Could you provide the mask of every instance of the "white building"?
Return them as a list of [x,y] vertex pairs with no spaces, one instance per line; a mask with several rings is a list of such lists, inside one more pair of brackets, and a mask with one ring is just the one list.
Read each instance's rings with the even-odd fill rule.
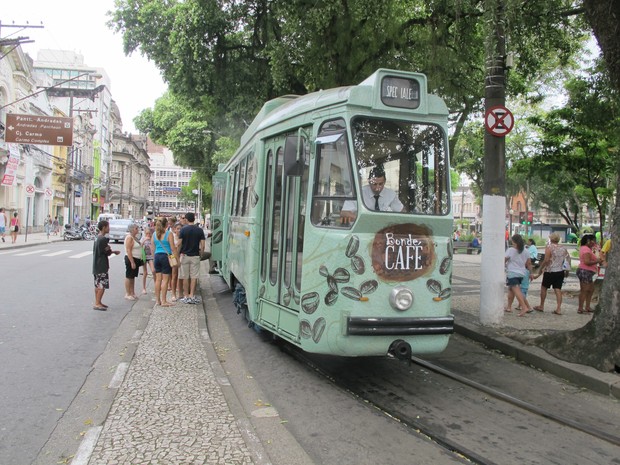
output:
[[196,207],[195,200],[191,201],[185,200],[182,195],[182,187],[187,186],[195,170],[180,167],[175,164],[173,154],[168,148],[155,144],[149,139],[147,143],[147,150],[149,155],[151,168],[152,172],[150,181],[149,192],[149,213],[158,216],[174,216],[191,211],[195,211]]
[[[23,53],[20,46],[8,52],[0,61],[0,181],[0,204],[9,216],[18,213],[23,230],[27,225],[30,231],[42,230],[44,220],[52,210],[52,174],[54,170],[54,147],[44,145],[4,143],[6,115],[10,113],[43,116],[52,116],[55,112],[44,92],[38,92],[38,84],[33,76],[32,61],[28,55]],[[27,194],[31,186],[35,188]]]

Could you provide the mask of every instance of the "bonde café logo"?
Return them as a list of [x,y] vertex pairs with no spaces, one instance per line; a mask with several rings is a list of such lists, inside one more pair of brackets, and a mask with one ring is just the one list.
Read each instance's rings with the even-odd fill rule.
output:
[[429,272],[432,268],[435,256],[433,242],[430,229],[425,226],[410,224],[401,224],[387,227],[377,232],[372,245],[372,265],[379,278],[388,281],[405,281],[417,278]]

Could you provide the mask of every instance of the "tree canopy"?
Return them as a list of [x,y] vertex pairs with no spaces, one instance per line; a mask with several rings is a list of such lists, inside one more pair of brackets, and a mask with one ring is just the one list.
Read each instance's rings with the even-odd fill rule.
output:
[[[126,53],[141,51],[160,68],[172,94],[189,108],[195,109],[211,129],[221,134],[236,136],[244,130],[265,101],[282,94],[302,94],[323,88],[356,84],[381,67],[414,70],[427,74],[431,91],[445,98],[455,122],[454,143],[463,124],[472,113],[482,108],[485,70],[485,39],[488,27],[484,13],[486,1],[478,0],[336,0],[331,1],[299,0],[118,0],[109,24],[122,34]],[[564,0],[506,1],[506,15],[510,49],[516,58],[510,81],[510,92],[523,93],[543,73],[549,61],[568,61],[580,44],[583,29],[572,1]],[[177,134],[196,129],[185,121],[179,120]],[[138,125],[140,131],[150,128]]]

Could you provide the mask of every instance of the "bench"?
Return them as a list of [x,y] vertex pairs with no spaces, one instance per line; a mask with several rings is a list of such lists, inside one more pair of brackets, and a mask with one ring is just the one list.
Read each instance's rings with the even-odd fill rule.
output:
[[458,250],[466,250],[468,254],[472,254],[475,249],[479,255],[481,252],[481,247],[474,247],[471,242],[459,241],[454,241],[453,244],[453,250],[455,254]]

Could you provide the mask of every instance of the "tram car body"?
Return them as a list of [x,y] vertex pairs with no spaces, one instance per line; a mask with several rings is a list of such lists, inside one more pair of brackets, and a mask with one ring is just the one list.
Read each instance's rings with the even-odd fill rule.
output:
[[[309,352],[347,356],[382,356],[391,354],[404,359],[413,354],[437,353],[444,349],[454,328],[450,305],[452,262],[449,156],[447,134],[448,108],[439,97],[427,94],[427,81],[423,74],[380,69],[358,85],[319,91],[303,96],[284,96],[267,102],[243,136],[237,153],[213,176],[212,235],[212,255],[222,276],[235,292],[234,302],[250,321]],[[369,178],[399,201],[379,207],[365,198]]]

